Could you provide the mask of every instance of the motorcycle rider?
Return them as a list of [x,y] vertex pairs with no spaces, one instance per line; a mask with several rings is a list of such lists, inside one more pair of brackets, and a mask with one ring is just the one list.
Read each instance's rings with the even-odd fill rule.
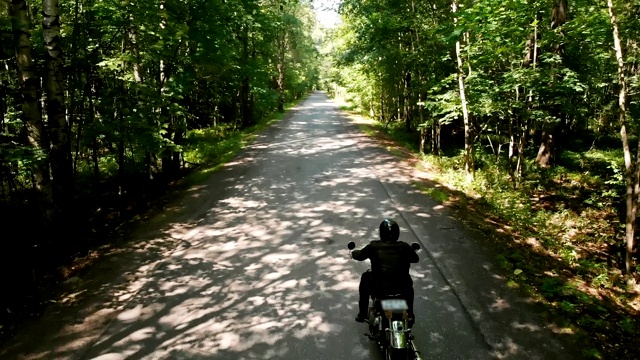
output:
[[380,241],[375,240],[360,250],[354,250],[351,254],[352,258],[359,261],[370,259],[371,263],[371,268],[362,274],[359,289],[359,312],[355,318],[356,322],[364,322],[368,315],[369,296],[376,295],[399,294],[407,301],[409,320],[412,324],[415,318],[413,311],[414,293],[412,280],[409,272],[410,264],[419,262],[419,258],[414,249],[406,242],[398,241],[400,233],[399,225],[393,220],[386,218],[381,223],[379,227]]

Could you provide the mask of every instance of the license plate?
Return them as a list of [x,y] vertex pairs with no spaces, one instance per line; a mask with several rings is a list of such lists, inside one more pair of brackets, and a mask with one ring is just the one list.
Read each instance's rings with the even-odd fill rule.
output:
[[408,308],[407,302],[403,299],[385,299],[387,300],[382,300],[380,301],[382,309],[386,311],[398,312],[400,311],[407,310]]

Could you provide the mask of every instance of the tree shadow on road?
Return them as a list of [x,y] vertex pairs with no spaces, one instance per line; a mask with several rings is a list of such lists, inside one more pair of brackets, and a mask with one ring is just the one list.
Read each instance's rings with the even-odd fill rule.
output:
[[[477,359],[496,358],[534,358],[531,344],[553,336],[571,338],[571,334],[553,333],[553,328],[536,325],[540,320],[517,313],[519,298],[494,291],[507,281],[492,268],[479,276],[488,276],[499,284],[480,291],[463,291],[469,285],[459,272],[484,266],[486,261],[469,253],[473,240],[434,202],[427,199],[413,185],[414,179],[399,169],[397,159],[366,138],[353,126],[347,125],[347,131],[335,131],[344,126],[344,119],[336,110],[321,118],[313,102],[326,103],[319,95],[298,108],[296,114],[261,134],[253,145],[203,183],[192,187],[166,206],[164,211],[141,225],[122,248],[111,249],[60,302],[51,306],[36,327],[26,327],[0,357],[59,358],[117,359],[122,358],[303,359],[369,359],[381,356],[362,334],[366,328],[352,321],[356,310],[359,275],[368,265],[349,260],[345,244],[353,239],[361,245],[376,237],[376,226],[384,215],[394,217],[402,224],[402,239],[420,239],[426,247],[423,261],[412,268],[419,320],[416,331],[422,352],[429,357]],[[512,320],[501,325],[511,330],[493,334],[494,326],[469,328],[468,321],[491,323],[491,315]],[[546,351],[561,351],[550,345]]]

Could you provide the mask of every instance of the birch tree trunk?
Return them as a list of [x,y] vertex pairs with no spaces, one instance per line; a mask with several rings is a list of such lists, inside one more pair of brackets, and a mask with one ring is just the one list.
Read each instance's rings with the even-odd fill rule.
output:
[[37,93],[39,80],[35,74],[31,53],[32,46],[30,24],[27,12],[26,0],[13,0],[10,7],[12,22],[12,27],[16,46],[15,50],[22,95],[22,114],[28,141],[32,148],[43,153],[43,157],[33,169],[34,185],[43,203],[43,215],[45,223],[50,223],[53,218],[53,203],[48,158],[48,140],[41,114],[38,106]]
[[278,101],[277,108],[279,112],[284,112],[285,92],[285,73],[286,37],[286,33],[283,31],[278,42],[279,44],[277,69],[278,73],[277,79]]
[[287,31],[285,23],[285,5],[278,0],[276,3],[277,8],[276,10],[279,15],[279,21],[276,40],[277,48],[277,59],[276,63],[277,73],[276,84],[278,93],[277,112],[284,112],[285,94],[285,66],[287,42]]
[[626,194],[626,215],[625,238],[626,246],[625,269],[627,274],[631,273],[633,266],[632,254],[633,256],[635,228],[638,201],[637,196],[640,191],[640,141],[638,145],[639,151],[636,160],[636,164],[632,164],[632,156],[629,144],[627,110],[628,102],[625,64],[623,51],[619,34],[615,9],[612,0],[607,0],[609,14],[613,32],[614,47],[618,68],[618,78],[620,89],[618,103],[619,104],[618,111],[621,127],[620,132],[624,154],[626,181],[627,185]]
[[253,124],[253,120],[249,98],[251,89],[250,85],[251,85],[248,72],[249,58],[249,25],[243,25],[241,30],[242,54],[242,64],[245,70],[242,80],[240,93],[242,125],[245,128]]
[[51,167],[53,179],[53,194],[54,208],[57,214],[64,216],[70,204],[72,195],[73,183],[71,153],[70,128],[66,118],[65,97],[63,89],[64,80],[62,72],[63,51],[61,45],[59,6],[58,0],[43,0],[42,5],[43,19],[42,23],[45,52],[45,69],[44,84],[46,96],[45,106],[50,133],[51,149]]
[[[463,119],[465,131],[465,168],[467,179],[471,181],[474,177],[475,168],[474,167],[473,140],[473,136],[471,132],[471,126],[466,99],[464,77],[460,40],[456,40],[457,72],[461,104],[463,115]],[[454,0],[452,6],[452,12],[457,14],[458,7],[457,0]],[[454,14],[454,25],[457,24],[457,18]]]

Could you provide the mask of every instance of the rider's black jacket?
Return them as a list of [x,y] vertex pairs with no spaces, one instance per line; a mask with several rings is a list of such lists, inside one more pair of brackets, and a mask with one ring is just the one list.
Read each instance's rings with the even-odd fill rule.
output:
[[410,263],[418,263],[419,257],[408,243],[400,241],[391,242],[378,240],[372,242],[360,250],[353,250],[352,256],[355,260],[363,261],[370,258],[373,278],[374,283],[378,291],[383,291],[388,293],[393,292],[401,293],[407,286],[412,287],[412,281],[409,273]]

